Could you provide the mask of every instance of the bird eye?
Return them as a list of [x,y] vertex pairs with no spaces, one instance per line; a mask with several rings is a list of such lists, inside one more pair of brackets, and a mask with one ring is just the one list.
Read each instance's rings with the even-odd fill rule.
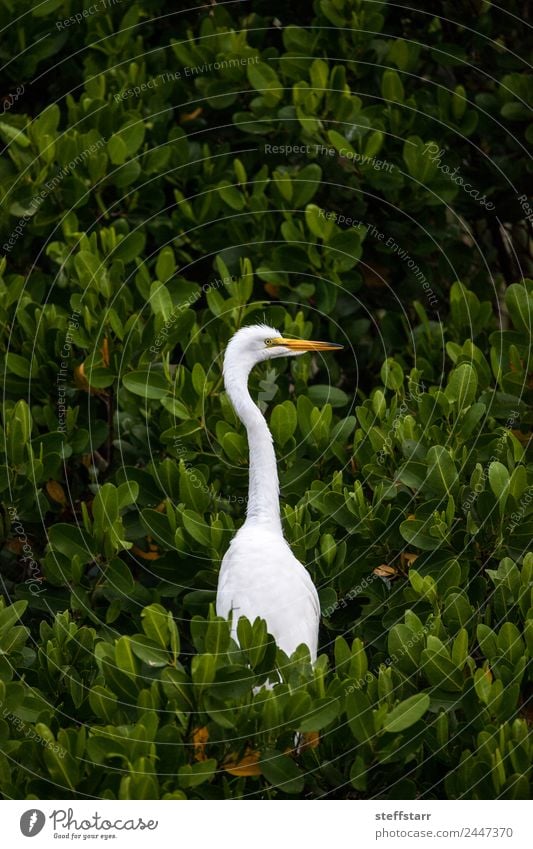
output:
[[273,340],[270,338],[264,339],[266,347],[267,346],[271,346],[273,344]]

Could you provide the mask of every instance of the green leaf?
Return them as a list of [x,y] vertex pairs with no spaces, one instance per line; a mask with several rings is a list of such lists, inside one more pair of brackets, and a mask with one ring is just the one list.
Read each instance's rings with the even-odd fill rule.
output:
[[115,590],[122,595],[128,596],[133,592],[135,585],[133,577],[129,567],[119,557],[114,557],[105,568],[106,583]]
[[355,688],[353,692],[348,692],[346,700],[346,711],[349,727],[356,740],[361,743],[373,741],[372,740],[376,732],[374,718],[370,702],[366,694],[359,689]]
[[513,622],[507,621],[502,625],[497,638],[498,647],[503,654],[507,656],[511,664],[516,664],[523,655],[524,651],[524,644],[521,638],[520,633],[517,627]]
[[429,684],[442,690],[455,693],[462,691],[463,687],[463,677],[461,672],[456,665],[451,659],[442,644],[437,645],[440,641],[429,635],[427,648],[423,650],[421,658],[421,665]]
[[149,299],[154,315],[159,316],[166,322],[172,314],[173,308],[171,297],[166,287],[160,281],[156,281],[151,284]]
[[428,695],[424,693],[411,696],[398,704],[387,716],[383,725],[384,730],[393,733],[403,731],[411,726],[421,719],[428,709],[430,704],[430,699]]
[[404,672],[408,673],[412,673],[418,670],[420,655],[425,643],[423,632],[419,633],[415,633],[412,629],[405,624],[399,623],[390,628],[388,639],[388,649],[395,665]]
[[444,446],[438,445],[434,445],[429,449],[427,454],[428,470],[426,478],[423,486],[423,490],[440,497],[453,495],[457,488],[459,480],[455,464],[449,452]]
[[472,620],[472,608],[468,600],[467,594],[461,591],[459,592],[449,592],[446,597],[443,612],[443,620],[450,631],[454,631],[457,627],[467,627]]
[[310,77],[312,85],[319,93],[325,93],[327,86],[329,75],[329,70],[327,62],[322,59],[318,58],[313,61],[313,62],[310,68]]
[[113,253],[113,260],[120,260],[125,263],[127,263],[141,256],[144,250],[146,241],[146,237],[144,233],[138,230],[134,230],[122,237],[119,242]]
[[418,136],[413,136],[406,139],[403,148],[403,158],[406,164],[408,172],[413,178],[421,183],[427,183],[436,174],[438,166],[436,161],[432,158],[431,152],[435,147],[437,151],[439,146],[432,143],[425,144]]
[[293,195],[293,191],[291,178],[289,174],[278,171],[274,171],[273,174],[274,181],[281,195],[286,201],[291,202]]
[[230,641],[230,634],[227,621],[220,617],[215,617],[213,620],[209,621],[206,629],[204,646],[206,652],[212,654],[215,658],[219,658],[227,649]]
[[190,419],[191,415],[190,412],[184,403],[176,398],[167,396],[161,399],[161,405],[175,418],[186,420]]
[[305,782],[305,775],[294,761],[285,754],[275,750],[268,749],[263,751],[260,763],[262,772],[267,781],[273,786],[278,788],[283,792],[289,794],[298,794],[302,792]]
[[211,539],[210,528],[199,514],[191,510],[183,510],[182,517],[183,525],[185,529],[195,541],[205,548],[209,548]]
[[471,436],[482,417],[486,412],[486,405],[479,402],[473,404],[465,411],[461,419],[459,431],[462,439],[465,440]]
[[525,333],[530,339],[533,326],[533,298],[524,285],[518,283],[514,283],[507,287],[505,294],[505,302],[512,319],[514,327],[518,330]]
[[489,483],[492,491],[500,503],[502,514],[507,498],[510,482],[510,478],[508,470],[501,462],[494,461],[489,464]]
[[0,135],[7,144],[13,142],[22,148],[30,147],[31,143],[27,136],[19,129],[10,125],[5,122],[0,121]]
[[275,406],[273,410],[270,419],[270,426],[275,442],[283,447],[286,443],[293,435],[297,426],[297,415],[296,410],[292,402],[288,400]]
[[334,230],[335,225],[331,219],[327,219],[323,210],[315,204],[307,204],[305,211],[305,219],[307,227],[315,237],[323,240],[327,240]]
[[337,699],[320,699],[315,704],[310,712],[298,723],[297,730],[300,732],[306,732],[319,731],[327,726],[336,719],[340,711],[340,701]]
[[477,373],[474,367],[466,362],[453,369],[450,374],[445,392],[446,396],[450,402],[456,402],[459,411],[471,405],[476,395],[478,383]]
[[179,768],[177,772],[179,785],[186,789],[196,787],[206,782],[211,780],[217,767],[217,761],[214,759],[207,759],[198,763],[192,765],[185,765]]
[[192,657],[191,668],[191,675],[194,686],[201,689],[213,682],[215,676],[217,660],[212,654],[199,654]]
[[468,654],[468,648],[469,638],[467,628],[460,628],[455,637],[452,649],[452,662],[460,669],[462,669],[466,661]]
[[[142,120],[135,119],[127,122],[120,130],[119,133],[120,138],[126,146],[127,154],[132,157],[138,150],[143,142],[145,133],[145,127]],[[123,26],[128,26],[126,25],[123,20]],[[137,24],[137,20],[135,20],[134,24]]]
[[168,665],[170,658],[168,651],[164,650],[154,641],[143,635],[133,635],[131,638],[131,646],[133,654],[144,663],[153,668],[160,668]]
[[[32,428],[32,418],[29,406],[23,399],[19,399],[15,405],[8,420],[8,428],[10,439],[9,452],[8,456],[12,463],[16,463],[21,462],[24,451],[24,446],[30,439]],[[20,455],[20,461],[17,459]]]
[[174,274],[176,270],[176,262],[174,252],[170,246],[165,246],[159,253],[156,265],[156,276],[159,281],[166,283]]
[[380,373],[381,379],[385,387],[392,390],[397,390],[402,387],[404,380],[404,375],[401,366],[394,359],[389,358],[382,365]]
[[308,388],[307,395],[314,405],[318,406],[322,406],[327,403],[334,407],[344,406],[349,403],[349,396],[342,390],[333,386],[315,384]]
[[181,460],[179,468],[179,500],[199,514],[203,514],[209,507],[211,500],[209,489],[203,476],[200,470],[195,468]]
[[327,134],[329,140],[338,153],[341,153],[346,156],[348,154],[352,156],[355,154],[355,150],[345,138],[340,133],[335,130],[329,130]]
[[352,227],[347,230],[342,230],[328,239],[328,247],[332,252],[332,257],[334,266],[337,271],[348,271],[356,265],[363,251],[361,244],[361,233]]
[[170,550],[174,549],[175,535],[175,530],[166,513],[148,508],[144,508],[141,512],[140,516],[141,522],[147,533],[161,548]]
[[495,632],[489,627],[483,623],[477,624],[476,634],[481,650],[487,659],[491,660],[497,656],[498,652],[498,645]]
[[261,62],[257,63],[251,63],[247,65],[247,73],[248,79],[253,88],[262,93],[266,104],[271,107],[276,105],[283,95],[283,88],[277,74],[271,66]]
[[146,635],[150,639],[163,649],[168,648],[170,634],[169,630],[168,619],[169,615],[165,608],[158,604],[154,603],[144,608],[141,614],[142,627]]
[[402,465],[400,466],[395,476],[395,480],[400,482],[412,489],[418,489],[422,487],[427,471],[427,467],[425,463],[414,461],[407,461]]
[[388,102],[404,103],[404,89],[402,81],[398,73],[393,70],[385,70],[382,77],[381,84],[381,92],[384,99]]
[[257,617],[252,624],[245,617],[241,616],[238,620],[237,625],[237,635],[239,644],[245,653],[250,664],[254,669],[262,660],[270,641],[265,620]]
[[95,529],[107,527],[115,522],[119,516],[118,495],[116,487],[110,483],[106,483],[100,487],[93,500],[92,512],[95,524]]
[[17,601],[0,611],[0,632],[4,633],[16,623],[23,615],[28,605],[28,601],[22,600],[21,601]]
[[293,207],[297,209],[301,208],[310,201],[318,189],[322,178],[322,170],[318,164],[311,163],[300,170],[296,175],[292,175],[292,183],[293,197],[292,201]]
[[245,198],[239,189],[234,185],[232,185],[226,181],[222,181],[217,188],[219,194],[223,201],[235,211],[241,211],[245,205]]
[[509,483],[509,492],[516,500],[520,499],[522,495],[525,491],[528,485],[526,469],[524,465],[517,465],[513,471]]
[[115,655],[117,668],[130,677],[137,679],[140,672],[140,667],[133,653],[132,638],[126,636],[122,636],[115,642]]
[[488,704],[490,700],[491,682],[487,674],[488,670],[484,669],[476,669],[474,676],[474,686],[476,694],[481,702],[486,705]]
[[[52,747],[54,744],[44,747],[43,756],[49,775],[53,782],[57,784],[59,788],[64,787],[73,792],[78,781],[78,765],[76,761],[69,752],[57,751]],[[36,732],[42,736],[42,726],[39,722],[36,726]]]
[[108,722],[112,722],[118,707],[118,700],[116,695],[110,690],[98,684],[91,688],[89,695],[89,703],[91,708],[98,717]]
[[24,357],[10,352],[6,354],[6,365],[8,371],[24,379],[30,378],[31,374],[31,368],[30,361]]
[[63,523],[57,523],[50,527],[48,533],[48,539],[53,549],[71,559],[76,555],[80,557],[80,563],[83,565],[94,559],[97,555],[95,548],[94,541],[80,528],[74,525]]
[[245,461],[247,454],[247,443],[245,438],[239,434],[232,432],[227,432],[222,439],[222,446],[225,452],[232,461],[237,464],[242,463]]
[[430,551],[437,549],[440,545],[440,541],[429,534],[430,520],[415,520],[406,520],[400,524],[400,531],[402,538],[412,545],[424,550]]
[[163,374],[152,370],[139,370],[125,374],[123,378],[123,383],[126,389],[136,395],[146,399],[158,400],[165,396],[170,388]]
[[87,250],[80,250],[75,256],[74,263],[80,281],[85,282],[87,286],[91,285],[102,273],[103,269],[103,265],[99,257]]
[[107,143],[107,149],[111,162],[115,165],[120,165],[124,163],[128,154],[127,146],[119,134],[113,134],[109,139]]

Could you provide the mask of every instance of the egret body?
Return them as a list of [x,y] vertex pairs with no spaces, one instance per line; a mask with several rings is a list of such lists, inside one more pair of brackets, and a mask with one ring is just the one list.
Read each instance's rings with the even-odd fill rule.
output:
[[248,375],[255,365],[266,360],[283,356],[297,356],[309,351],[322,351],[343,348],[332,343],[285,339],[275,329],[262,325],[241,328],[231,339],[226,350],[223,369],[225,388],[236,413],[246,428],[249,448],[249,485],[246,520],[233,539],[223,559],[219,577],[216,602],[217,614],[226,618],[232,615],[232,636],[237,639],[236,630],[239,617],[246,616],[252,623],[257,616],[264,619],[278,646],[290,656],[301,643],[308,646],[312,660],[316,660],[320,609],[317,591],[307,570],[295,557],[283,535],[280,513],[278,472],[272,437],[264,417],[248,392]]

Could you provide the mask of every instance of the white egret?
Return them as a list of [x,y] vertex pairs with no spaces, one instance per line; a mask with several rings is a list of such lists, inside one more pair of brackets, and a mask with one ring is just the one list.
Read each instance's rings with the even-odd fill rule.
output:
[[344,347],[333,343],[286,339],[276,329],[263,325],[243,327],[231,338],[226,350],[223,369],[225,388],[236,413],[246,428],[249,448],[249,487],[246,520],[231,542],[222,562],[218,584],[216,603],[217,614],[226,618],[232,615],[232,636],[237,639],[236,630],[239,617],[246,616],[252,623],[257,616],[264,619],[278,646],[290,656],[302,642],[308,647],[312,661],[316,660],[320,609],[317,591],[307,570],[295,557],[283,535],[280,515],[278,474],[272,437],[264,417],[248,392],[248,375],[255,365],[269,359],[285,356],[297,356],[309,351],[327,351]]

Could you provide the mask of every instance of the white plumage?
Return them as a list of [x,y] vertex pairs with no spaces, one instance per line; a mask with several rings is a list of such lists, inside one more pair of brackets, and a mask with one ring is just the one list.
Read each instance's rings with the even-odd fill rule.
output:
[[232,635],[236,640],[236,628],[239,617],[245,615],[252,623],[258,615],[267,621],[268,630],[274,637],[277,644],[287,655],[291,655],[302,642],[308,646],[312,660],[316,660],[320,608],[316,589],[307,570],[296,558],[280,532],[275,532],[255,522],[246,522],[232,541],[223,561],[219,578],[216,607],[218,615],[226,617],[232,612]]
[[308,646],[312,660],[316,660],[320,609],[316,589],[306,568],[297,560],[283,536],[279,503],[279,484],[274,446],[265,418],[249,394],[247,384],[250,371],[258,363],[278,356],[296,356],[312,350],[319,351],[343,347],[329,343],[284,339],[276,329],[263,325],[242,328],[234,335],[227,346],[224,362],[224,376],[225,388],[237,414],[246,427],[249,447],[249,489],[246,521],[233,539],[223,559],[220,571],[216,602],[217,614],[226,618],[232,615],[232,634],[235,639],[238,618],[245,615],[252,623],[257,616],[265,619],[269,630],[282,650],[290,656],[301,643]]

